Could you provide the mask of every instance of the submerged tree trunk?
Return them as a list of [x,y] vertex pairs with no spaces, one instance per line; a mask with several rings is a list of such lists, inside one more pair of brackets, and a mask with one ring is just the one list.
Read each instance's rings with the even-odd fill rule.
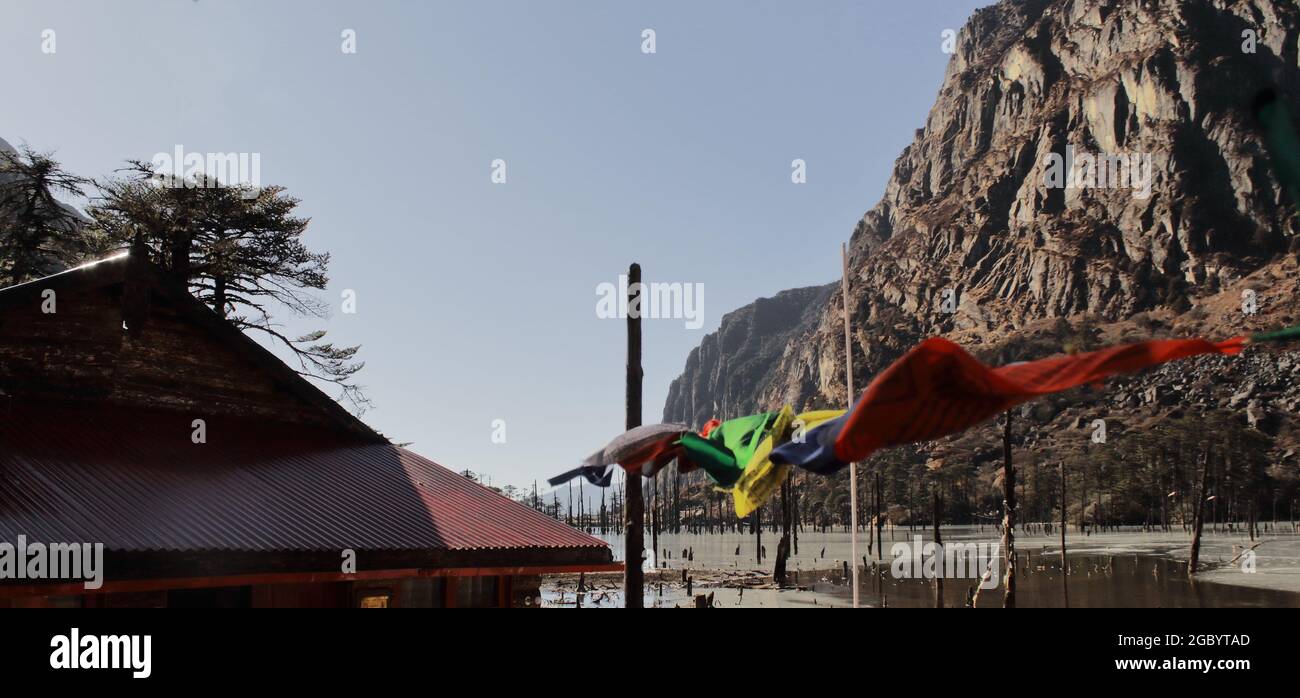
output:
[[791,472],[788,479],[791,496],[791,506],[790,511],[791,515],[792,553],[797,556],[799,551],[798,538],[800,523],[798,515],[799,509],[799,492],[795,484],[795,473]]
[[940,525],[942,513],[942,500],[936,487],[933,496],[932,508],[933,512],[933,532],[936,554],[939,558],[936,566],[937,572],[935,578],[935,608],[944,608],[944,575],[946,571],[943,566],[942,539]]
[[1015,568],[1014,531],[1015,519],[1015,477],[1011,451],[1012,417],[1011,411],[1006,411],[1003,441],[1004,466],[1003,473],[1004,505],[1003,532],[1003,546],[1006,566],[1003,608],[1015,608],[1015,583],[1016,579]]
[[1066,556],[1066,508],[1067,508],[1065,464],[1063,460],[1060,465],[1060,534],[1061,548],[1060,552],[1063,596],[1064,607],[1069,608],[1068,585],[1068,575],[1069,569]]
[[1203,463],[1200,489],[1195,503],[1194,518],[1194,532],[1190,555],[1188,571],[1189,576],[1195,575],[1198,567],[1201,538],[1203,523],[1203,513],[1208,481],[1208,473],[1210,457],[1209,447],[1207,446],[1203,455]]
[[658,477],[657,475],[651,479],[651,517],[652,549],[654,557],[656,570],[663,565],[660,561],[661,551],[659,545],[659,536],[660,520],[659,510],[660,504],[658,494]]
[[883,519],[881,513],[882,500],[881,489],[882,484],[881,477],[881,467],[878,463],[876,470],[875,477],[875,490],[874,513],[873,524],[875,528],[876,548],[876,556],[878,561],[883,561],[883,550],[882,539]]
[[791,500],[790,493],[791,485],[788,479],[781,486],[781,537],[777,550],[774,571],[774,580],[780,586],[786,586],[786,566],[791,547]]

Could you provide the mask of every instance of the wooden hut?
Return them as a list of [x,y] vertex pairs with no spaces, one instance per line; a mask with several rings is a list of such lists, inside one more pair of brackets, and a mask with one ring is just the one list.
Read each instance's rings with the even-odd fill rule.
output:
[[[539,574],[620,570],[606,544],[401,447],[393,445],[143,259],[124,255],[0,291],[0,606],[363,606],[536,606]],[[103,547],[99,580],[49,576],[50,568],[29,568],[31,551],[64,552],[82,545]]]

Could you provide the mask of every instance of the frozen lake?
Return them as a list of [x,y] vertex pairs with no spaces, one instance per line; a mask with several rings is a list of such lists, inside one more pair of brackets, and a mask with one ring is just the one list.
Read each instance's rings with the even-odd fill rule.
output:
[[[1069,606],[1074,607],[1300,607],[1300,537],[1287,522],[1257,536],[1252,556],[1244,550],[1252,544],[1244,531],[1203,531],[1200,572],[1194,583],[1186,577],[1191,537],[1179,528],[1167,533],[1132,529],[1083,535],[1072,528],[1066,536]],[[802,532],[797,555],[792,553],[788,566],[795,589],[768,588],[779,535],[764,531],[761,539],[768,555],[760,564],[753,534],[660,534],[658,572],[648,560],[646,605],[690,605],[681,577],[684,568],[692,579],[694,594],[713,592],[719,606],[846,606],[851,600],[851,585],[842,573],[851,548],[848,532]],[[878,562],[874,549],[860,578],[862,606],[933,606],[934,583],[916,571],[897,577],[895,559],[928,560],[929,531],[901,528],[883,531],[883,560]],[[1021,607],[1065,605],[1061,581],[1059,534],[1016,533],[1018,555],[1017,600]],[[941,529],[945,544],[973,544],[987,554],[1001,538],[993,527],[951,526]],[[945,605],[962,606],[978,580],[974,574],[945,580]],[[621,606],[616,579],[592,580],[599,592],[583,605]],[[572,605],[576,582],[559,588],[549,584],[543,596],[548,605]],[[981,591],[977,606],[1001,606],[1001,585]],[[606,535],[617,557],[621,559],[623,542],[620,536]],[[865,531],[859,536],[859,558],[868,555]],[[967,564],[958,571],[982,570],[987,558],[978,558],[978,565]]]

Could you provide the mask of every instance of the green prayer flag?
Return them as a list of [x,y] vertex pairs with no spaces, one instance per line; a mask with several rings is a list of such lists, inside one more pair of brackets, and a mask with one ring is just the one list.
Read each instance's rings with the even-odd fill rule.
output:
[[694,434],[685,434],[679,443],[683,446],[687,458],[701,469],[720,486],[729,489],[735,484],[765,436],[770,432],[779,413],[774,411],[737,418],[723,422],[705,437]]
[[1290,327],[1270,332],[1259,333],[1251,336],[1251,342],[1287,341],[1300,339],[1300,325]]

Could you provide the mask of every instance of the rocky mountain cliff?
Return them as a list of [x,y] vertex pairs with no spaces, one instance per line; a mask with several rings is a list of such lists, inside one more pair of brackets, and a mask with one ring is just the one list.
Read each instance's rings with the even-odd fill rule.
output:
[[[1274,178],[1251,112],[1252,99],[1271,86],[1300,115],[1299,10],[1290,0],[1006,0],[975,13],[960,33],[935,105],[912,143],[900,154],[882,200],[856,224],[850,246],[854,368],[857,387],[926,335],[944,335],[998,362],[1034,358],[1097,344],[1203,333],[1215,337],[1295,323],[1300,226],[1295,207]],[[835,285],[790,291],[733,312],[689,357],[685,372],[670,388],[663,419],[694,424],[788,403],[803,408],[846,404],[842,298]],[[1291,422],[1300,404],[1300,354],[1256,351],[1241,361],[1203,360],[1120,381],[1103,393],[1086,393],[1040,417],[1045,439],[1062,438],[1090,414],[1133,425],[1185,408],[1227,408],[1278,438],[1278,455],[1293,459]],[[1258,313],[1242,313],[1243,292],[1257,299]]]
[[717,415],[747,414],[763,409],[760,397],[782,388],[774,370],[788,350],[791,339],[811,332],[821,320],[821,313],[839,287],[835,282],[827,285],[783,291],[772,298],[763,298],[724,316],[718,331],[706,336],[699,347],[690,352],[684,374],[670,384],[664,420],[692,424],[701,424]]

